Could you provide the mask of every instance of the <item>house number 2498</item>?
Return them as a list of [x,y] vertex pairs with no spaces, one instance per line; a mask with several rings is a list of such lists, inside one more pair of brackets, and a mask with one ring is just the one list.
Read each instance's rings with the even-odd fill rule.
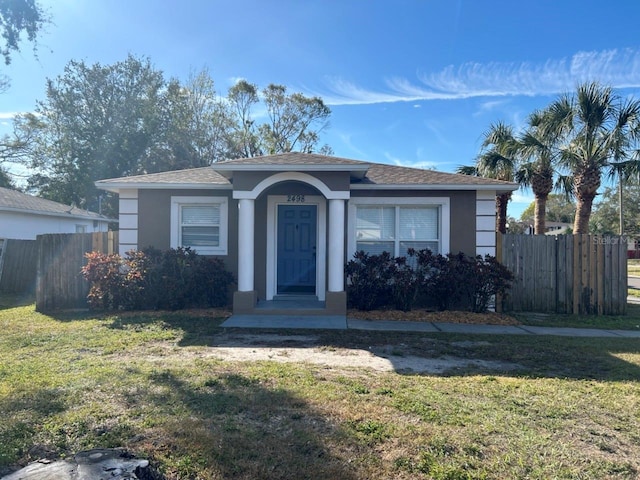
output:
[[305,201],[305,195],[302,195],[299,194],[295,195],[287,195],[287,202],[292,203],[304,203]]

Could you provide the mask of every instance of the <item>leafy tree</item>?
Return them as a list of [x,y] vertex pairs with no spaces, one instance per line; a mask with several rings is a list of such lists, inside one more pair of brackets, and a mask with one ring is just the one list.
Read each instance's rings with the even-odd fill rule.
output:
[[[139,173],[148,170],[157,170],[161,167],[152,147],[162,126],[162,91],[165,83],[161,73],[153,68],[148,60],[140,60],[130,56],[124,61],[108,66],[97,64],[88,67],[84,62],[71,61],[65,68],[63,75],[47,82],[46,99],[38,102],[35,114],[21,118],[24,136],[32,136],[30,166],[38,171],[29,180],[29,186],[48,198],[65,203],[93,209],[97,207],[99,194],[94,185],[95,180]],[[115,213],[115,202],[107,202],[105,214]]]
[[[5,65],[10,65],[12,58],[12,54],[19,52],[21,42],[25,39],[33,44],[34,55],[37,53],[37,38],[46,24],[50,23],[50,19],[36,0],[0,0],[0,36],[2,40],[0,42],[0,53],[4,59]],[[0,74],[0,93],[6,92],[10,85],[10,81],[8,75]]]
[[0,34],[3,44],[0,48],[0,53],[3,57],[6,65],[11,64],[11,55],[20,51],[20,43],[24,34],[29,42],[33,43],[35,52],[37,45],[37,37],[41,32],[44,26],[50,22],[49,18],[43,10],[40,4],[35,0],[4,0],[0,2]]
[[16,189],[16,186],[13,181],[10,175],[5,169],[1,168],[0,169],[0,187],[12,189]]
[[[230,133],[230,154],[234,157],[248,157],[297,151],[310,153],[316,150],[319,139],[319,133],[328,126],[328,121],[331,111],[319,97],[307,97],[300,93],[288,94],[285,86],[273,84],[268,85],[259,95],[257,86],[246,81],[242,80],[229,89],[228,98],[234,126]],[[262,101],[267,111],[268,121],[257,125],[251,113],[253,107],[260,103]],[[332,151],[325,146],[320,150],[327,155]]]
[[[139,59],[130,55],[126,60],[109,65],[88,65],[81,61],[70,61],[61,76],[47,82],[46,98],[38,102],[35,114],[20,115],[14,122],[15,133],[0,143],[0,162],[16,162],[29,167],[34,172],[28,180],[29,188],[50,199],[95,210],[101,203],[105,214],[116,215],[117,206],[113,196],[99,202],[105,194],[97,191],[93,182],[100,179],[205,166],[219,160],[298,150],[308,152],[316,148],[319,132],[326,127],[330,111],[319,98],[308,98],[298,93],[288,94],[284,86],[270,85],[259,94],[256,86],[244,81],[231,88],[228,97],[223,99],[216,93],[213,80],[206,69],[193,75],[184,83],[174,79],[167,80],[146,58]],[[268,121],[258,125],[251,110],[262,102],[267,107]]]
[[601,185],[602,176],[628,157],[631,144],[638,129],[640,113],[640,104],[634,100],[625,102],[613,93],[612,89],[593,82],[580,85],[573,96],[565,95],[551,104],[548,111],[552,112],[549,121],[558,131],[562,130],[562,142],[559,150],[561,163],[568,171],[573,181],[573,190],[577,203],[573,232],[577,234],[588,233],[590,216],[594,199]]
[[[550,194],[547,199],[546,204],[546,220],[553,222],[571,223],[575,216],[575,212],[576,208],[574,203],[566,195],[558,194]],[[535,216],[535,200],[523,211],[520,217],[520,221],[533,224]]]
[[[593,212],[590,218],[590,232],[601,234],[617,234],[619,230],[618,218],[619,212],[619,201],[618,192],[616,188],[607,187],[603,192],[599,201],[595,203]],[[624,190],[623,201],[623,206],[625,230],[625,234],[640,235],[640,185],[627,185]]]

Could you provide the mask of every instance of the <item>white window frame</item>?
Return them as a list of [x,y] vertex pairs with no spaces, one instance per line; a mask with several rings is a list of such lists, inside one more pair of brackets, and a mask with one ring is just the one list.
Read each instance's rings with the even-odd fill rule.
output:
[[220,210],[220,218],[219,245],[215,247],[208,247],[190,248],[195,252],[202,255],[228,255],[228,197],[219,196],[215,197],[201,196],[171,196],[171,215],[170,226],[171,230],[170,243],[171,248],[176,248],[181,247],[181,232],[180,215],[182,206],[204,205],[219,206]]
[[[415,197],[411,198],[399,197],[351,197],[349,201],[348,212],[348,256],[347,261],[351,259],[357,250],[356,227],[356,212],[358,206],[414,207],[439,207],[439,213],[440,253],[444,255],[450,252],[450,197]],[[397,256],[399,247],[399,238],[394,240],[395,252],[390,252],[392,255]],[[397,234],[399,220],[396,215],[396,232]]]

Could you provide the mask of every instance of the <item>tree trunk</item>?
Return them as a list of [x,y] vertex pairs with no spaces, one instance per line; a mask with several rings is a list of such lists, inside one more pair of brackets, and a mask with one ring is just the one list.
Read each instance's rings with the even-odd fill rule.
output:
[[576,211],[573,230],[574,234],[589,234],[589,222],[594,198],[600,185],[601,175],[600,170],[594,167],[575,175],[575,193],[577,201],[576,204]]
[[496,231],[504,234],[506,233],[507,211],[507,206],[509,201],[511,197],[511,192],[503,194],[497,195],[496,200]]
[[544,235],[546,231],[546,206],[548,194],[544,195],[535,196],[534,215],[534,234],[540,235]]
[[546,231],[546,207],[547,199],[553,188],[553,169],[542,166],[533,174],[531,181],[531,187],[535,197],[534,216],[534,234],[544,235]]

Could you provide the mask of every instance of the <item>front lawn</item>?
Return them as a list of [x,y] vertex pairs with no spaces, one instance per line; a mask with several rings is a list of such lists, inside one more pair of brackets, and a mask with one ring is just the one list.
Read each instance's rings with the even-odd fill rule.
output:
[[[218,327],[222,320],[207,312],[149,313],[103,316],[79,313],[53,316],[37,314],[31,305],[16,307],[2,304],[0,315],[0,474],[41,457],[60,458],[91,447],[121,447],[150,460],[167,478],[238,479],[492,479],[515,478],[546,479],[633,479],[640,474],[640,342],[636,339],[402,334],[353,331],[278,331],[264,332],[242,330],[243,345],[227,341],[234,332]],[[387,347],[391,365],[408,356],[437,360],[463,359],[466,367],[454,367],[439,374],[333,366],[282,361],[298,347],[349,356],[366,350],[372,358]],[[239,361],[217,354],[222,347],[252,351],[279,346],[269,360]]]

